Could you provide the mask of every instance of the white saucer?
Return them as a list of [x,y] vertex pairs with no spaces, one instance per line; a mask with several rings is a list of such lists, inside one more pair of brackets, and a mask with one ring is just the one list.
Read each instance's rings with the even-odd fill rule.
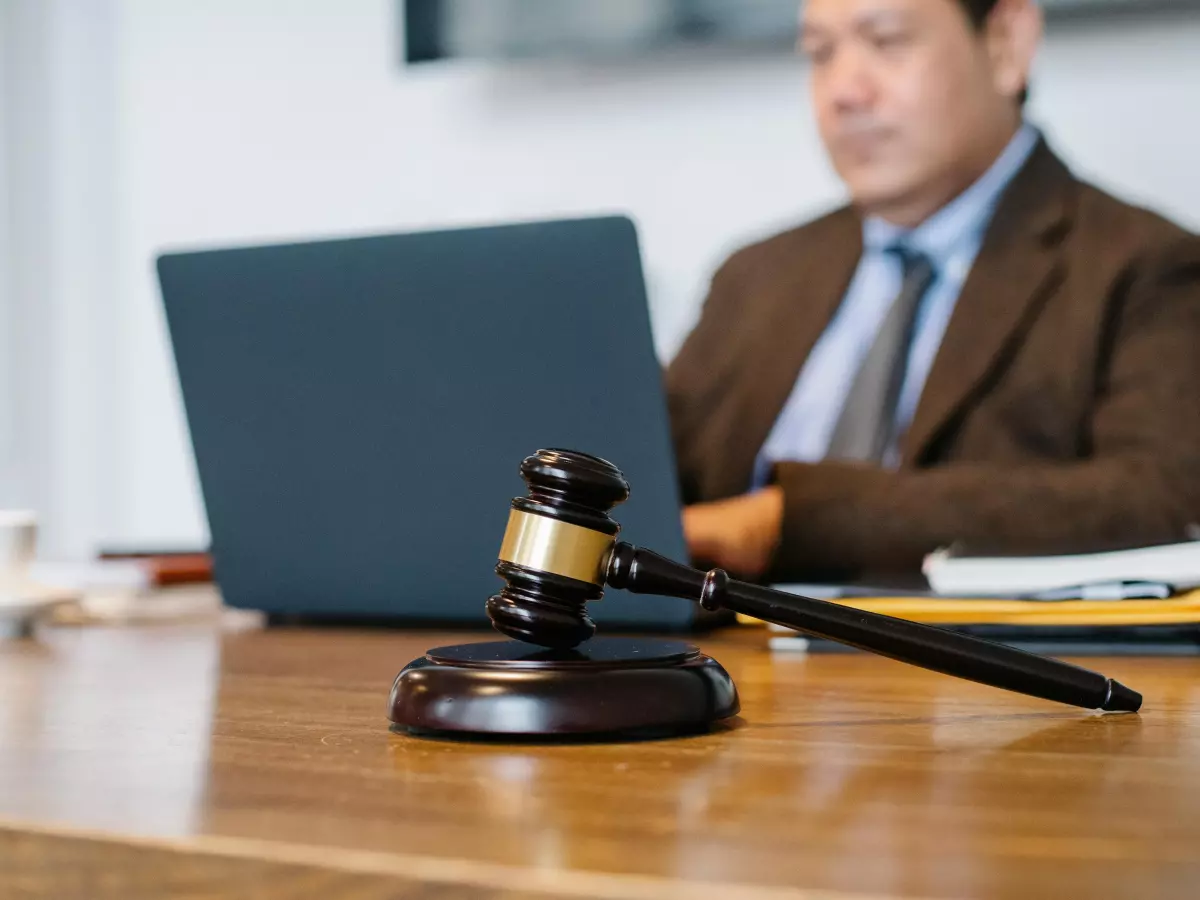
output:
[[75,591],[28,582],[0,582],[0,634],[25,633],[36,619],[48,613],[55,607],[77,601],[80,595]]

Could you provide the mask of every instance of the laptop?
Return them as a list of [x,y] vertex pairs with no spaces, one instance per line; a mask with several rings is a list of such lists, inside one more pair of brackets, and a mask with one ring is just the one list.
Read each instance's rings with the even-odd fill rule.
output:
[[[284,618],[391,621],[396,623],[486,625],[485,600],[503,586],[494,569],[512,498],[527,492],[517,470],[523,458],[541,448],[567,448],[600,455],[622,468],[632,487],[631,499],[613,511],[625,540],[685,560],[676,474],[659,363],[655,355],[635,226],[625,217],[597,217],[274,245],[164,253],[156,263],[210,530],[216,578],[227,604]],[[612,590],[590,612],[601,627],[678,630],[695,624],[699,609],[686,600],[635,596]]]

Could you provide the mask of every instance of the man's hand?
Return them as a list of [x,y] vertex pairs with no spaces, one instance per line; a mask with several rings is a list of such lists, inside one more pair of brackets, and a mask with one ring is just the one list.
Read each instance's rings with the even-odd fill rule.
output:
[[683,525],[690,555],[693,559],[704,560],[743,578],[756,578],[765,573],[780,540],[784,505],[782,489],[776,484],[752,493],[725,500],[688,506],[683,513]]

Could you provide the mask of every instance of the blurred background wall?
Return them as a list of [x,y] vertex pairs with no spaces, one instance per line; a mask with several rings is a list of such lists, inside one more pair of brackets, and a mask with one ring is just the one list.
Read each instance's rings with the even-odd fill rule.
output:
[[[401,63],[395,3],[382,0],[0,0],[0,358],[0,505],[33,505],[44,515],[44,554],[81,557],[101,543],[193,546],[206,542],[206,526],[151,264],[163,248],[336,235],[608,211],[631,213],[641,230],[658,349],[668,359],[695,318],[708,276],[726,252],[760,234],[812,215],[840,200],[840,187],[826,164],[807,109],[805,66],[787,53],[677,52],[621,63]],[[1156,16],[1066,23],[1052,31],[1040,65],[1030,114],[1078,171],[1125,197],[1149,204],[1200,230],[1199,120],[1200,16]]]

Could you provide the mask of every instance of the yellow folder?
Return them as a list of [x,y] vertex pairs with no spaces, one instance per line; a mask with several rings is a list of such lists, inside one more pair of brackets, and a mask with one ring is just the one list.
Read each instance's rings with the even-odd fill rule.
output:
[[[1120,626],[1200,623],[1200,590],[1167,599],[1139,599],[1108,601],[1081,600],[1051,601],[901,597],[842,598],[830,601],[849,607],[925,623],[965,625],[984,624],[1064,626]],[[739,615],[737,620],[745,624],[764,624],[751,617]]]

